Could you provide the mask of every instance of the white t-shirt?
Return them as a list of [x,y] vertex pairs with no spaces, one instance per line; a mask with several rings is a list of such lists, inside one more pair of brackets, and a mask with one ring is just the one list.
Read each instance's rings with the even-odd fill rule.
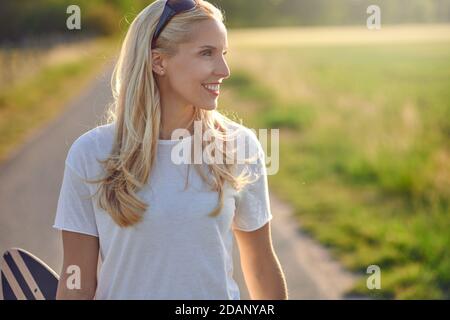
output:
[[[99,238],[101,263],[97,281],[96,299],[240,299],[239,287],[233,278],[233,229],[252,231],[260,228],[273,218],[270,209],[266,169],[264,163],[265,155],[249,167],[262,173],[257,180],[238,192],[226,184],[223,209],[216,218],[207,216],[217,204],[218,193],[210,190],[193,167],[190,171],[188,190],[184,190],[188,164],[174,164],[170,157],[172,148],[178,143],[188,143],[192,137],[181,140],[159,140],[156,161],[147,185],[138,192],[138,196],[149,205],[142,222],[132,227],[120,228],[107,213],[96,205],[96,197],[85,199],[97,191],[97,185],[83,182],[80,177],[91,179],[98,178],[104,170],[96,159],[105,159],[109,154],[113,143],[115,123],[95,127],[79,137],[71,146],[65,162],[65,169],[53,228],[92,235]],[[261,145],[256,136],[250,129],[236,123],[248,140],[262,150]]]

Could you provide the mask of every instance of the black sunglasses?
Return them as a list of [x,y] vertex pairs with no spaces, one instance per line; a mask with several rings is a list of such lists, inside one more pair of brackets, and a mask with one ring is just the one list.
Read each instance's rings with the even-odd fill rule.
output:
[[170,20],[175,15],[195,8],[197,4],[195,0],[167,0],[162,14],[158,23],[154,34],[152,40],[152,47],[154,47],[157,39],[164,28]]

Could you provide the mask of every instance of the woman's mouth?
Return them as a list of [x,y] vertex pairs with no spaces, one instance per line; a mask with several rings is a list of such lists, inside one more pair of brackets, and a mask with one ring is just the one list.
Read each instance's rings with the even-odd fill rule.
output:
[[218,96],[220,93],[219,88],[220,90],[220,85],[218,84],[216,85],[202,84],[203,88],[209,92],[211,94],[215,96]]

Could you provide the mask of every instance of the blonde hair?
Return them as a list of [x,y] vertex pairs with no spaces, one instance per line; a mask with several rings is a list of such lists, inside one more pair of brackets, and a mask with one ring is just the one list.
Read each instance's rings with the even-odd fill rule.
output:
[[[85,180],[91,183],[99,183],[99,187],[94,195],[98,194],[98,206],[107,212],[119,226],[126,227],[134,225],[140,222],[149,205],[138,198],[137,193],[147,182],[154,164],[157,151],[161,117],[160,95],[152,70],[151,40],[157,23],[161,15],[166,1],[159,0],[154,2],[141,11],[131,24],[123,42],[119,57],[114,69],[111,82],[114,100],[108,112],[108,123],[115,122],[115,135],[111,153],[105,160],[98,160],[103,166],[105,174],[100,180]],[[154,49],[173,57],[177,52],[177,45],[189,41],[190,30],[194,23],[210,19],[216,19],[223,23],[223,16],[220,10],[207,1],[197,0],[197,7],[192,10],[176,15],[164,29],[157,41]],[[198,164],[193,164],[203,181],[207,182],[219,195],[218,205],[208,216],[216,217],[223,207],[224,197],[224,185],[227,181],[234,189],[241,190],[250,180],[250,176],[243,172],[237,176],[233,175],[234,164],[217,164],[213,161],[208,166],[212,177],[211,181]],[[224,141],[231,141],[233,135],[226,128],[232,121],[216,110],[209,111],[195,107],[193,120],[201,121],[203,132],[210,130],[215,138]],[[232,157],[235,150],[223,148],[223,160]],[[201,139],[203,147],[205,142]]]

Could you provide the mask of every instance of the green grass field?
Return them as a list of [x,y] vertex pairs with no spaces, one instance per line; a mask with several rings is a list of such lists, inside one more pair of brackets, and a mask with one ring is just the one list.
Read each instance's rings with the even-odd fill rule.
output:
[[[231,78],[225,82],[224,94],[220,103],[221,108],[237,112],[247,126],[254,128],[280,128],[280,172],[269,177],[272,192],[293,204],[300,223],[311,235],[327,246],[346,267],[362,275],[361,280],[351,293],[380,298],[410,299],[415,298],[450,299],[450,208],[450,26],[422,26],[385,27],[376,36],[378,41],[368,41],[365,37],[371,37],[370,31],[359,29],[320,29],[321,39],[312,41],[319,29],[305,29],[291,30],[288,38],[279,30],[229,33]],[[366,286],[366,268],[373,263],[381,268],[381,290],[368,290]]]

